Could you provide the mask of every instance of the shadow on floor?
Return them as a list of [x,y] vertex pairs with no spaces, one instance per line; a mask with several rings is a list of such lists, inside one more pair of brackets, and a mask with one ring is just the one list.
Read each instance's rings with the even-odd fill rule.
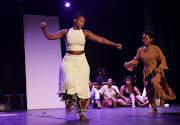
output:
[[180,116],[180,113],[158,113],[158,114],[171,116]]
[[[86,125],[90,124],[90,119],[83,120],[77,119],[73,119],[75,120],[65,120],[67,121],[63,124],[66,125]],[[63,125],[61,124],[55,124],[58,125]]]

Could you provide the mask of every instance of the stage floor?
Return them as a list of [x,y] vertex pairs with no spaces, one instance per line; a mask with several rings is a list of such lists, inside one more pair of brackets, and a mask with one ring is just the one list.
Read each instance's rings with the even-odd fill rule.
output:
[[138,107],[134,108],[128,107],[113,108],[99,109],[88,109],[88,112],[85,112],[85,116],[89,119],[85,120],[79,120],[78,113],[77,115],[74,109],[71,115],[65,113],[65,109],[57,109],[35,110],[31,110],[22,112],[16,111],[12,111],[7,113],[5,112],[0,112],[0,125],[85,125],[89,124],[96,125],[117,125],[115,124],[122,125],[179,125],[180,123],[180,105],[171,105],[168,107],[158,107],[158,113],[154,114],[152,114],[146,113],[152,109],[150,108],[144,108]]

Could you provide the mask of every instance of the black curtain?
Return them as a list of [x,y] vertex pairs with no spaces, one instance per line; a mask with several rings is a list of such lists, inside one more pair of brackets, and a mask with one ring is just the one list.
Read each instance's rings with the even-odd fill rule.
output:
[[176,0],[169,1],[155,0],[144,0],[144,4],[145,26],[145,30],[148,30],[153,32],[155,36],[154,44],[160,47],[166,58],[169,69],[167,73],[166,78],[168,82],[170,87],[173,89],[176,94],[177,97],[176,102],[180,103],[180,97],[179,99],[180,92],[177,90],[180,88],[180,84],[179,86],[178,81],[179,73],[178,75],[179,67],[177,61],[178,57],[180,57],[178,53],[179,48],[180,50],[179,41],[180,43],[179,34],[179,21],[178,14],[180,11],[179,6],[178,8],[179,2]]

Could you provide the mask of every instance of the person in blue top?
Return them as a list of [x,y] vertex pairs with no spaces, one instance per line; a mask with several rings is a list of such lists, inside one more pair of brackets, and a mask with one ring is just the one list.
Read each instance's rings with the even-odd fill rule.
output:
[[103,83],[102,85],[103,82],[107,82],[107,80],[105,68],[99,68],[98,71],[98,77],[96,79],[96,83],[98,84],[99,88],[102,87]]

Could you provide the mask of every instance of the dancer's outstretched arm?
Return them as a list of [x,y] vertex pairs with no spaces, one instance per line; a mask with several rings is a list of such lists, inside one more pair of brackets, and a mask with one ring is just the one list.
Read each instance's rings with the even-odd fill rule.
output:
[[119,49],[123,48],[122,47],[122,45],[120,44],[118,44],[107,39],[96,35],[93,33],[87,30],[85,30],[84,34],[85,32],[85,36],[88,40],[89,38],[90,40],[95,41],[102,44],[113,46],[118,48]]
[[51,34],[46,30],[46,26],[47,26],[46,22],[42,22],[41,25],[41,29],[42,27],[43,32],[47,39],[52,40],[63,38],[67,33],[69,31],[66,29],[58,31],[57,33]]
[[133,71],[134,68],[136,64],[138,64],[140,61],[140,54],[139,50],[141,49],[138,49],[138,50],[135,57],[133,58],[135,59],[130,60],[132,61],[126,62],[125,61],[124,66],[127,70],[132,71]]

